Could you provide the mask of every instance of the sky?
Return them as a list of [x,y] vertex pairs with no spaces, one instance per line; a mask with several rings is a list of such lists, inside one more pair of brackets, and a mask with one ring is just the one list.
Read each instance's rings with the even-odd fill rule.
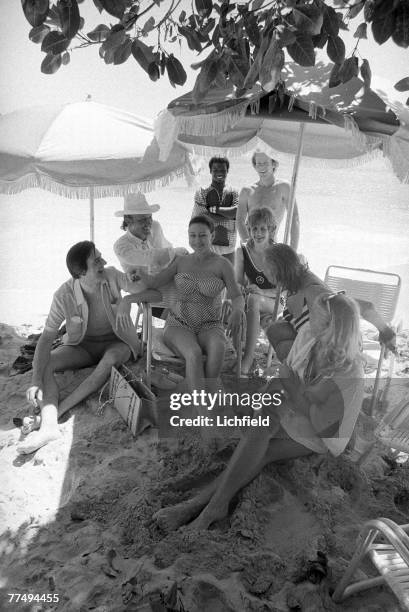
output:
[[[203,58],[208,52],[198,56],[184,47],[181,52],[178,45],[174,45],[173,54],[181,59],[187,69],[188,79],[184,87],[172,88],[165,74],[157,83],[152,83],[131,55],[126,63],[118,66],[106,65],[99,56],[97,46],[74,50],[69,66],[62,66],[55,75],[43,75],[40,71],[40,65],[44,56],[39,45],[34,44],[27,38],[31,27],[25,18],[19,0],[0,0],[0,6],[3,24],[0,45],[1,68],[0,73],[0,113],[4,114],[19,108],[36,104],[62,103],[85,100],[89,94],[94,101],[113,106],[151,119],[174,98],[191,89],[197,73],[187,68],[191,63]],[[373,73],[394,83],[404,77],[409,76],[409,50],[398,47],[389,41],[381,46],[371,41],[361,41],[359,49],[361,57],[369,59]],[[85,22],[84,32],[88,32],[99,23],[109,22],[110,17],[104,13],[100,15],[91,0],[85,0],[80,6]],[[346,39],[347,52],[351,52],[356,40],[351,36],[362,19],[359,15],[350,25],[351,32]],[[177,12],[185,5],[189,10],[190,0],[183,0]]]

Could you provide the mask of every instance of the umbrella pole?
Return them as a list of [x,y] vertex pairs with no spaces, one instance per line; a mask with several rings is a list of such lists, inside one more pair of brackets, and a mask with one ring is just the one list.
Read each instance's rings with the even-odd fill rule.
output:
[[94,188],[90,187],[89,203],[90,219],[90,239],[93,243],[94,241],[95,236],[94,227]]
[[292,222],[295,204],[295,197],[299,166],[301,161],[303,145],[305,127],[305,123],[300,123],[298,138],[297,149],[293,171],[292,179],[291,184],[289,202],[289,206],[287,211],[287,215],[285,231],[284,238],[284,243],[287,244],[290,242],[290,233]]
[[[284,239],[284,243],[288,244],[290,240],[290,233],[295,203],[295,196],[298,173],[302,154],[303,143],[305,127],[305,123],[300,123],[298,138],[297,149],[293,171],[290,191],[289,204],[287,215]],[[278,285],[273,314],[272,317],[274,322],[277,318],[280,303],[280,299],[282,291],[282,287]]]

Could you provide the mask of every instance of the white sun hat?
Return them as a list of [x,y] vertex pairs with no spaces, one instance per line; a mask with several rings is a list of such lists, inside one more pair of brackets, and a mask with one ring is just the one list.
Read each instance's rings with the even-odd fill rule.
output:
[[124,209],[115,212],[115,216],[119,217],[126,215],[134,215],[151,214],[159,210],[160,208],[159,204],[149,205],[149,204],[144,194],[140,192],[130,193],[124,196]]

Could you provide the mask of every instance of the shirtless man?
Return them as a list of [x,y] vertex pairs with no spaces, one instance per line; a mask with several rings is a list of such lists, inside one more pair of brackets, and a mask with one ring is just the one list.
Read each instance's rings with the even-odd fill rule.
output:
[[[264,152],[255,152],[252,157],[252,164],[259,176],[259,180],[254,186],[242,188],[239,198],[237,217],[237,225],[241,241],[244,243],[250,238],[246,225],[247,216],[252,209],[258,207],[266,207],[271,209],[278,228],[282,221],[285,213],[289,209],[290,185],[287,181],[276,180],[275,176],[275,172],[278,165],[277,161],[269,157]],[[290,244],[296,251],[299,241],[299,218],[297,205],[295,202],[291,228],[290,233]]]
[[[112,366],[117,366],[129,360],[132,353],[135,359],[139,348],[139,341],[130,317],[121,308],[121,290],[134,293],[139,287],[128,280],[125,274],[113,268],[105,268],[106,263],[92,241],[84,241],[74,245],[68,252],[65,262],[72,277],[56,291],[44,329],[37,343],[33,361],[32,384],[25,395],[32,405],[41,409],[41,423],[39,431],[32,431],[18,448],[18,452],[24,454],[31,453],[60,436],[57,419],[103,385],[109,376]],[[96,366],[91,374],[59,404],[59,392],[54,376],[54,372],[84,368]],[[63,344],[52,350],[52,346],[61,324],[66,321],[66,333],[63,338]],[[156,291],[148,290],[145,297],[154,301],[161,295]]]

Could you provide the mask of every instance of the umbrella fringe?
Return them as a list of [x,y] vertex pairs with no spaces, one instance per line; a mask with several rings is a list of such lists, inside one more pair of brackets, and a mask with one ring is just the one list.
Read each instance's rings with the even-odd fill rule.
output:
[[95,198],[122,196],[130,192],[139,191],[146,193],[168,186],[173,181],[181,178],[185,178],[189,186],[194,183],[194,173],[190,162],[186,162],[184,166],[171,172],[164,176],[154,179],[138,182],[120,185],[105,185],[73,186],[60,184],[47,176],[35,174],[31,174],[11,183],[0,182],[0,193],[7,194],[16,194],[28,189],[40,188],[60,196],[72,199],[86,199],[90,197],[90,187],[93,187],[93,194]]
[[217,135],[225,131],[236,124],[239,120],[243,118],[249,105],[252,104],[252,111],[257,112],[255,104],[246,101],[235,106],[231,109],[225,109],[222,111],[215,113],[192,116],[176,116],[177,133],[182,135],[185,133],[198,136]]

